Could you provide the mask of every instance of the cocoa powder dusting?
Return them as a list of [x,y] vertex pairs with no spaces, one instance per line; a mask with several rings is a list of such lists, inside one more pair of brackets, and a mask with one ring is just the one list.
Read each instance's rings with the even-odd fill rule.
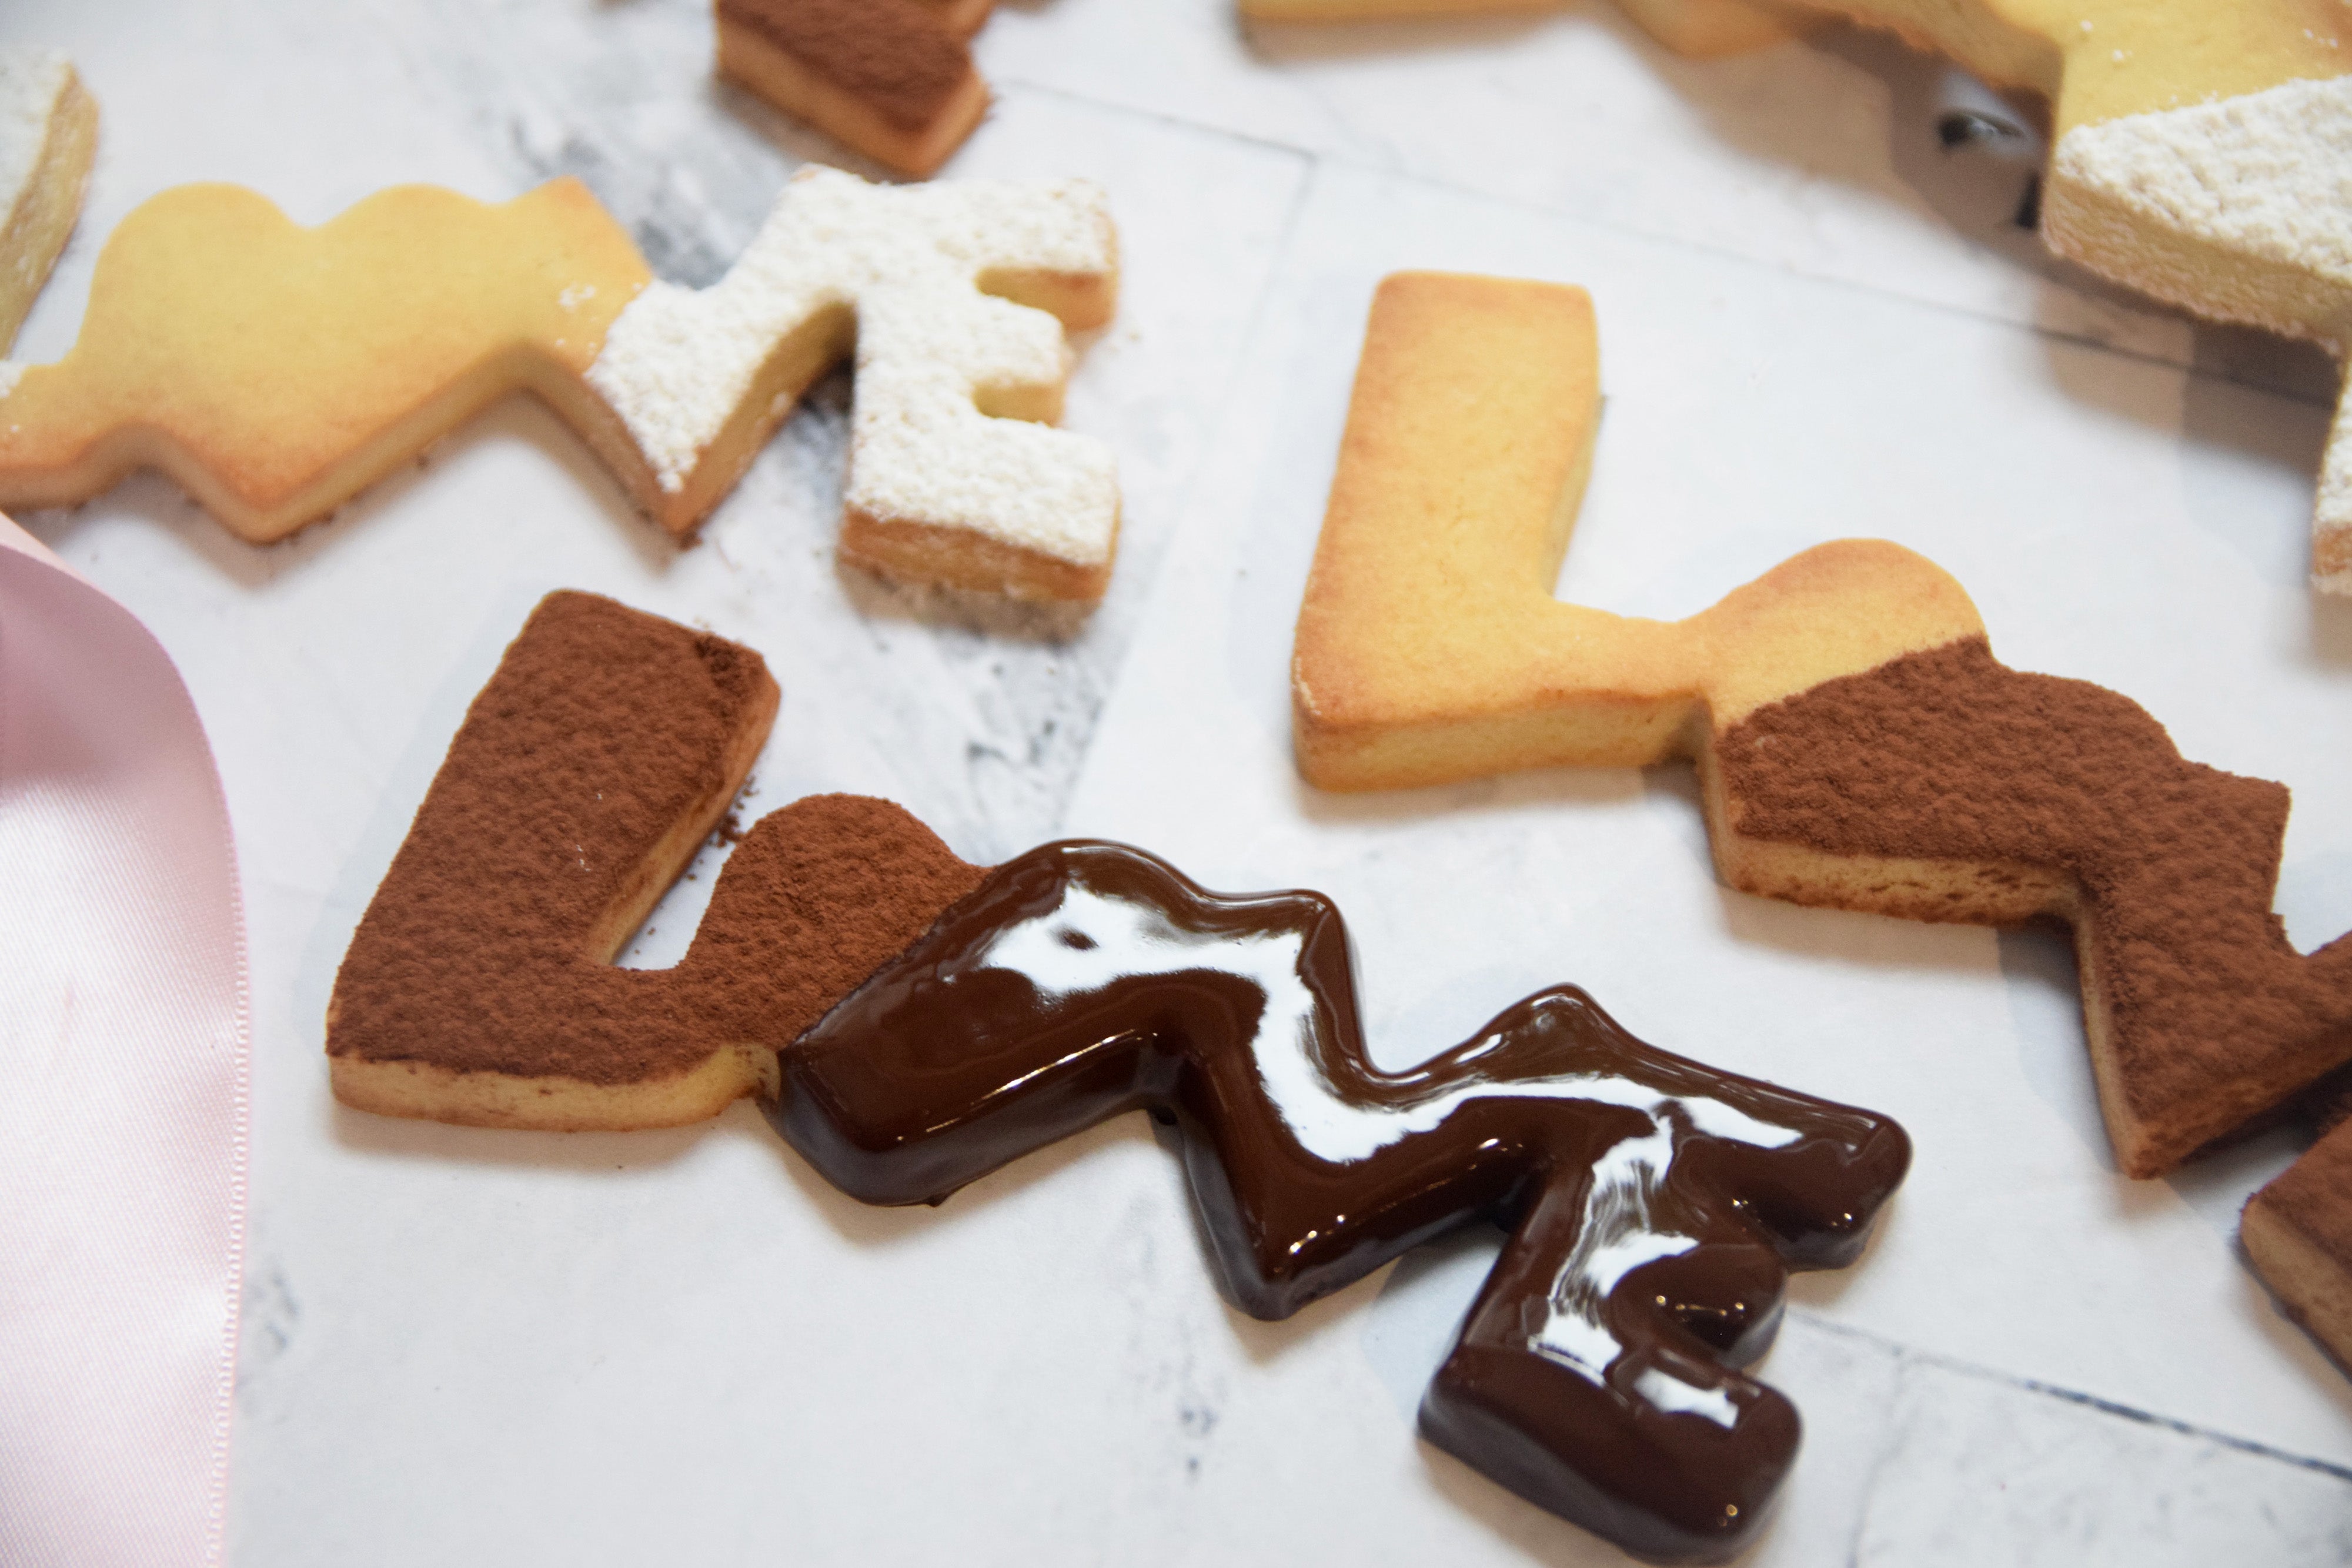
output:
[[718,14],[721,21],[749,28],[814,72],[861,100],[888,122],[903,130],[920,131],[937,115],[973,69],[967,44],[941,23],[935,12],[917,0],[719,0]]
[[718,1049],[740,1041],[786,1045],[885,959],[909,944],[981,877],[906,812],[886,802],[836,795],[805,800],[755,824],[722,871],[701,930],[683,963],[667,972],[614,969],[587,951],[588,938],[666,832],[730,787],[723,758],[772,687],[756,653],[590,595],[559,592],[541,603],[474,704],[353,940],[337,980],[330,1053],[613,1084],[653,1081],[691,1069]]
[[1832,681],[1756,711],[1721,736],[1717,752],[1734,823],[1742,837],[1810,846],[1829,853],[2030,865],[2067,873],[2081,888],[2081,908],[2056,912],[2089,920],[2089,953],[2107,1007],[2119,1080],[2136,1114],[2152,1124],[2196,1116],[2214,1103],[2257,1111],[2352,1056],[2352,941],[2341,938],[2306,958],[2294,951],[2272,907],[2290,802],[2285,787],[2185,762],[2160,725],[2130,699],[2090,683],[2011,671],[1974,637]]

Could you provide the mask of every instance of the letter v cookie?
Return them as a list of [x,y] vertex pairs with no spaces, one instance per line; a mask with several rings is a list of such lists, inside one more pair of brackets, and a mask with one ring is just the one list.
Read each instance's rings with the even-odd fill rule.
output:
[[2299,956],[2271,910],[2289,804],[2284,787],[2184,762],[2160,725],[2127,699],[2090,684],[2011,671],[1992,659],[1977,611],[1953,579],[1923,558],[1885,541],[1842,540],[1808,550],[1690,619],[1670,623],[1620,616],[1551,598],[1584,485],[1598,414],[1597,348],[1590,299],[1578,288],[1490,278],[1410,273],[1386,279],[1376,297],[1323,531],[1300,612],[1292,674],[1300,771],[1328,789],[1395,789],[1550,764],[1630,766],[1695,758],[1718,870],[1733,887],[1793,901],[1924,919],[2004,925],[2053,915],[2074,925],[2091,1049],[2110,1136],[2128,1174],[2153,1176],[2352,1056],[2352,939]]
[[760,820],[725,863],[691,950],[675,968],[641,971],[610,963],[725,813],[765,742],[781,698],[761,658],[746,647],[581,592],[556,592],[537,608],[474,703],[346,953],[329,1007],[328,1046],[336,1096],[361,1110],[465,1124],[562,1130],[646,1128],[700,1121],[774,1077],[773,1055],[974,885],[980,876],[904,811],[885,802],[842,795],[805,799]]

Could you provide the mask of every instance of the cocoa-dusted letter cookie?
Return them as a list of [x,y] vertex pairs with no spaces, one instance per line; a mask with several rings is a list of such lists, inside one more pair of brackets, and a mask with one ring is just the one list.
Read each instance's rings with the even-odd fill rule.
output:
[[729,859],[693,948],[675,969],[640,972],[609,962],[720,820],[759,753],[777,709],[779,691],[757,653],[591,595],[563,591],[542,601],[476,700],[346,954],[330,1005],[327,1040],[336,1095],[360,1109],[469,1124],[573,1130],[666,1126],[708,1118],[772,1076],[774,1046],[798,1033],[972,886],[979,876],[898,808],[846,795],[813,798],[761,821]]

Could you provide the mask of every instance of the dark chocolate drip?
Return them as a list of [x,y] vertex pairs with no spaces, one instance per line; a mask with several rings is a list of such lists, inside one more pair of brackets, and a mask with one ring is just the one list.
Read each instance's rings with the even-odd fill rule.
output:
[[1422,1407],[1425,1435],[1498,1481],[1634,1552],[1663,1561],[1713,1560],[1747,1542],[1795,1451],[1799,1420],[1786,1398],[1735,1370],[1762,1354],[1778,1326],[1786,1270],[1849,1262],[1909,1163],[1907,1137],[1888,1119],[1710,1070],[1633,1040],[1578,988],[1552,988],[1507,1009],[1471,1040],[1402,1074],[1373,1068],[1360,1037],[1344,925],[1329,902],[1315,893],[1212,895],[1150,855],[1116,844],[1066,843],[1041,847],[1003,867],[784,1052],[772,1122],[835,1185],[869,1203],[931,1202],[1028,1151],[1133,1108],[1171,1113],[1226,1288],[1254,1316],[1281,1318],[1421,1243],[1485,1218],[1508,1226],[1511,1238]]

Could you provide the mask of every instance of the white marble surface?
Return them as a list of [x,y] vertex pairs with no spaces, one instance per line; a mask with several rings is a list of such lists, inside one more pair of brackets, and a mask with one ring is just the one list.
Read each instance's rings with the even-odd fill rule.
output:
[[[755,807],[836,788],[899,799],[977,860],[1066,831],[1132,838],[1217,887],[1319,885],[1356,927],[1375,1051],[1392,1065],[1428,1053],[1536,985],[1571,978],[1661,1045],[1900,1115],[1918,1144],[1915,1174],[1862,1265],[1795,1283],[1788,1329],[1761,1370],[1804,1409],[1808,1444],[1757,1563],[2337,1563],[2352,1557],[2352,1387],[2275,1311],[2233,1252],[2235,1206],[2294,1153],[2280,1133],[2153,1184],[2116,1176],[2095,1123],[2069,961],[2056,940],[1793,909],[1715,884],[1686,770],[1556,772],[1389,798],[1315,797],[1288,767],[1284,664],[1372,281],[1395,266],[1442,266],[1583,282],[1600,302],[1607,407],[1595,480],[1561,591],[1622,611],[1679,615],[1822,538],[1874,533],[1925,550],[1969,584],[2010,663],[2116,685],[2165,719],[2189,756],[2294,788],[2280,910],[2306,948],[2352,924],[2352,610],[2304,591],[2303,539],[2328,389],[2314,358],[2159,313],[2044,260],[2013,224],[2023,166],[1934,140],[1939,67],[1851,32],[1706,66],[1664,57],[1606,6],[1496,22],[1243,32],[1219,0],[1041,0],[1005,6],[979,46],[1000,102],[949,174],[1089,173],[1110,188],[1129,270],[1120,319],[1086,348],[1067,421],[1118,448],[1129,527],[1110,600],[1068,635],[845,577],[832,565],[846,386],[821,388],[689,551],[662,541],[551,415],[514,400],[289,546],[246,548],[153,476],[27,525],[145,618],[182,665],[215,741],[241,844],[257,998],[254,1213],[229,1539],[238,1568],[344,1563],[1621,1562],[1415,1439],[1411,1414],[1492,1246],[1474,1239],[1412,1260],[1278,1326],[1242,1319],[1212,1289],[1175,1167],[1136,1117],[1024,1162],[932,1212],[867,1211],[830,1192],[743,1107],[700,1129],[622,1136],[496,1134],[372,1119],[332,1105],[318,1046],[332,969],[466,704],[540,592],[589,587],[759,645],[786,692]],[[585,177],[669,277],[701,283],[725,268],[795,162],[838,152],[708,77],[709,21],[698,0],[14,1],[0,39],[68,46],[104,104],[89,214],[16,351],[49,359],[71,342],[99,242],[125,210],[171,183],[237,179],[314,222],[384,183],[430,179],[491,198],[562,171]],[[707,873],[656,911],[631,962],[665,962],[683,946]]]

